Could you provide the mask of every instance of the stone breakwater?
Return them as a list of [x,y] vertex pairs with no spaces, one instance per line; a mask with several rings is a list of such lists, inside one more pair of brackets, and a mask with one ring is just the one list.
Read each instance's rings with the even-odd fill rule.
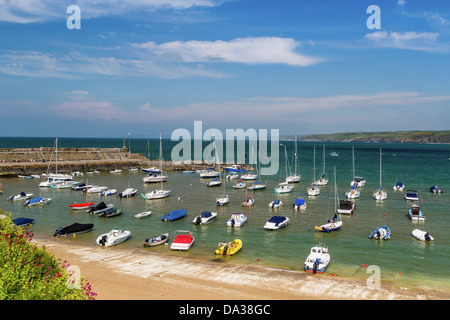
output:
[[[58,148],[57,153],[57,163],[55,148],[43,147],[38,148],[8,148],[0,149],[0,176],[7,177],[15,177],[21,175],[27,176],[34,174],[41,174],[49,172],[54,173],[57,164],[58,173],[64,173],[98,171],[127,170],[134,168],[159,167],[161,161],[157,160],[150,160],[140,153],[129,153],[128,148]],[[170,171],[179,171],[203,169],[211,164],[204,163],[184,162],[177,162],[167,161],[163,159],[163,169]],[[249,165],[242,168],[252,169]]]

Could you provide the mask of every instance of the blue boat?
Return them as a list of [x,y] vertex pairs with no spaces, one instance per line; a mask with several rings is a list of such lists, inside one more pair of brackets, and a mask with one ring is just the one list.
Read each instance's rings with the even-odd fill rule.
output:
[[173,210],[173,211],[165,215],[161,218],[161,220],[166,221],[171,221],[179,219],[183,217],[187,214],[187,210],[185,209],[176,209],[178,210]]
[[384,225],[374,230],[369,236],[370,239],[373,239],[372,238],[377,240],[382,239],[386,240],[390,238],[391,231],[390,230],[387,226]]
[[12,221],[16,226],[20,226],[21,227],[29,225],[33,223],[34,221],[34,219],[21,217],[13,220]]
[[430,188],[430,192],[433,193],[442,193],[442,189],[438,186],[436,185],[431,187]]
[[306,208],[306,203],[304,199],[302,199],[298,198],[293,205],[293,208],[297,210],[299,209],[303,209]]

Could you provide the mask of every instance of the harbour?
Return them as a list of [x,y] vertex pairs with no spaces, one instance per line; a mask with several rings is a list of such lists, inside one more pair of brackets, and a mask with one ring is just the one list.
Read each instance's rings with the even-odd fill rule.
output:
[[[77,176],[73,179],[117,189],[119,193],[130,186],[138,189],[138,194],[133,198],[102,197],[97,194],[88,196],[95,204],[103,201],[123,210],[123,215],[106,220],[79,210],[70,210],[68,205],[75,202],[84,202],[86,195],[77,191],[38,187],[42,179],[0,178],[3,188],[0,206],[14,217],[32,217],[36,221],[31,228],[37,237],[54,242],[85,246],[95,250],[130,250],[176,258],[195,259],[245,265],[254,265],[303,272],[303,264],[311,247],[320,242],[327,244],[331,257],[331,263],[323,276],[335,276],[365,281],[370,275],[362,265],[380,266],[382,282],[400,288],[448,291],[449,279],[446,269],[449,249],[447,209],[450,203],[446,190],[450,190],[448,156],[450,149],[449,145],[425,145],[300,142],[298,168],[301,178],[291,193],[276,195],[273,188],[284,179],[285,167],[281,167],[278,175],[261,177],[268,188],[252,192],[256,204],[248,208],[241,207],[246,191],[232,188],[236,180],[224,181],[222,186],[210,188],[206,185],[210,179],[200,179],[199,174],[167,169],[168,178],[163,187],[172,189],[171,197],[158,200],[145,200],[139,195],[159,187],[154,184],[147,184],[142,180],[147,174],[141,171],[130,171],[114,174],[106,170],[90,175]],[[352,147],[355,147],[355,164],[357,172],[365,177],[367,183],[361,190],[361,198],[353,200],[357,208],[353,215],[342,215],[343,226],[341,230],[330,233],[317,232],[314,228],[332,217],[334,209],[333,167],[336,167],[338,198],[344,199],[344,192],[350,189],[352,174]],[[196,240],[191,249],[183,252],[173,251],[164,245],[152,248],[142,247],[142,240],[166,232],[172,237],[176,230],[191,230]],[[319,150],[325,143],[326,151],[336,151],[340,156],[332,156],[325,152],[325,172],[331,183],[321,187],[320,196],[307,196],[306,189],[313,180],[313,158],[314,145]],[[404,200],[405,193],[391,189],[397,180],[402,180],[408,189],[413,188],[419,191],[419,204],[427,216],[426,222],[413,222],[406,216],[412,204]],[[99,234],[109,231],[118,225],[132,232],[129,240],[115,247],[103,248],[96,246],[95,240]],[[54,201],[44,206],[26,208],[23,203],[7,201],[6,197],[23,191],[50,197]],[[54,230],[75,223],[94,223],[94,231],[72,237],[53,237]],[[238,239],[242,239],[243,247],[235,256],[217,257],[214,253],[219,243]],[[383,147],[383,186],[389,197],[383,201],[375,201],[371,196],[379,187],[379,147]],[[277,231],[264,230],[264,225],[273,215],[284,215],[290,218],[289,226]],[[225,223],[234,212],[244,212],[249,219],[249,224],[241,228],[229,228]],[[193,219],[203,211],[217,212],[217,220],[207,225],[193,225]],[[389,240],[369,239],[370,232],[385,224],[392,232]],[[171,222],[161,221],[161,217],[175,209],[187,209],[187,217]],[[435,240],[431,242],[422,242],[412,237],[411,232],[418,228],[430,232]],[[290,164],[293,170],[293,141],[281,141],[280,151],[286,146]],[[215,199],[225,191],[231,198],[227,206],[216,206]],[[144,154],[147,141],[131,140],[136,152]],[[304,198],[307,205],[305,210],[293,210],[292,206],[298,197]],[[441,194],[432,194],[428,188],[437,183],[445,191]],[[281,208],[273,209],[268,206],[277,196],[284,204]],[[149,218],[135,219],[134,214],[147,210],[153,211]],[[317,173],[322,173],[322,154],[317,153],[316,158]],[[170,154],[171,142],[163,139],[164,155]],[[155,140],[154,164],[158,166],[158,146]]]

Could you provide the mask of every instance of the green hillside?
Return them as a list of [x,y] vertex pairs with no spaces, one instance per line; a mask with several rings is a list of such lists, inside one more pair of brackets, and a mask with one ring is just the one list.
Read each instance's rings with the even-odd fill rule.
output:
[[301,141],[330,141],[353,142],[381,142],[404,143],[450,143],[450,131],[399,131],[395,132],[354,132],[344,133],[324,134],[320,134],[301,136],[297,139]]

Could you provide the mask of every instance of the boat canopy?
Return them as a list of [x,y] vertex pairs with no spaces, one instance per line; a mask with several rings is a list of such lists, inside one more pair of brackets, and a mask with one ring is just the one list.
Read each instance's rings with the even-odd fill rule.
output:
[[282,216],[274,216],[272,217],[267,221],[273,223],[277,226],[281,223],[285,221],[286,219],[286,217]]
[[212,213],[209,211],[204,211],[201,213],[201,217],[204,218],[208,218],[212,216]]
[[43,198],[39,196],[37,197],[36,197],[32,199],[28,202],[29,205],[33,204],[38,203],[43,200]]
[[305,204],[305,200],[303,199],[296,199],[295,204],[297,206],[301,206]]

